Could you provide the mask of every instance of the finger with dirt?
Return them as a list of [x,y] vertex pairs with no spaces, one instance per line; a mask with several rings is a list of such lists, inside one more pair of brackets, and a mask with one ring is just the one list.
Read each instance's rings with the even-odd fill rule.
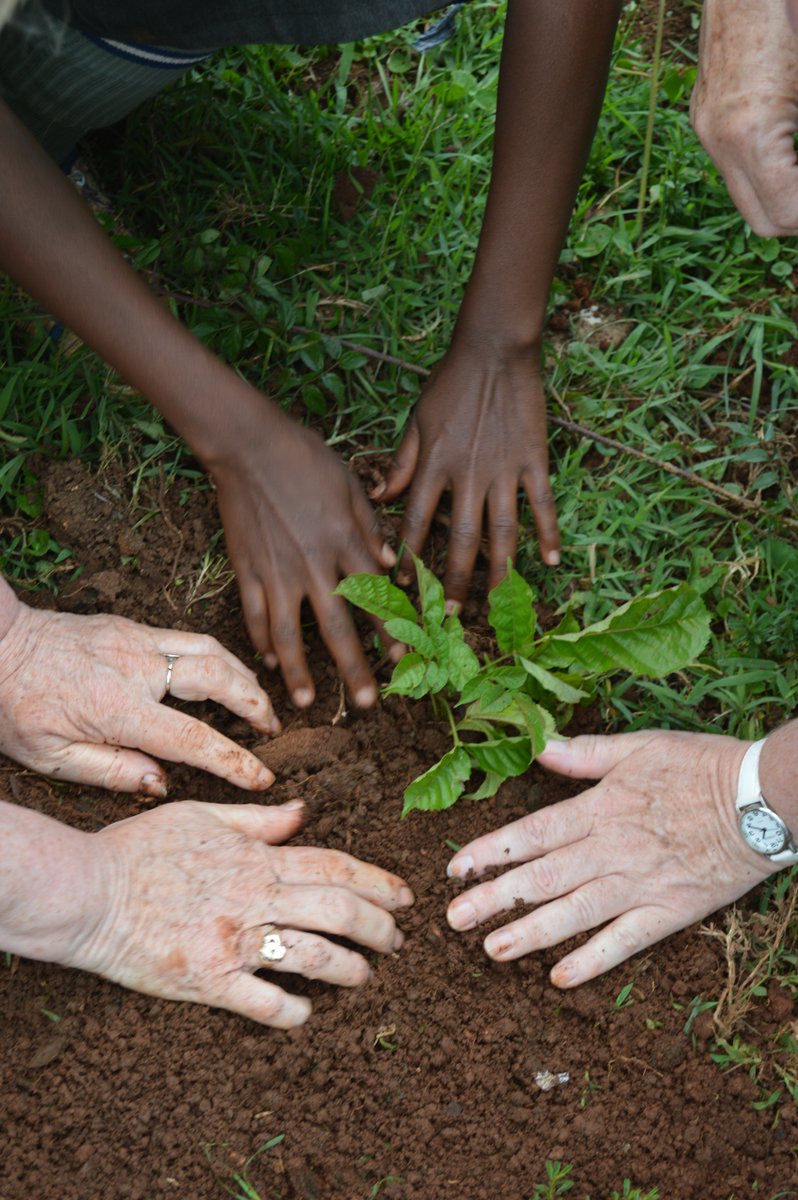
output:
[[281,729],[269,700],[251,671],[211,637],[153,628],[112,615],[84,616],[33,609],[16,600],[7,584],[0,579],[0,599],[9,615],[5,636],[0,639],[0,749],[15,760],[44,774],[121,791],[138,791],[161,798],[166,794],[166,773],[154,757],[186,763],[217,774],[240,787],[258,791],[273,782],[273,775],[256,757],[195,718],[159,703],[166,693],[189,699],[215,698],[263,732],[275,733]]

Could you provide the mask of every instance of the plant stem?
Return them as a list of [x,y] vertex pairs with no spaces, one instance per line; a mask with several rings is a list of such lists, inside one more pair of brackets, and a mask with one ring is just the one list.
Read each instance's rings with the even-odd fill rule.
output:
[[640,185],[635,226],[635,236],[640,240],[643,230],[643,217],[646,201],[650,164],[653,142],[656,107],[659,89],[659,78],[665,14],[665,0],[659,0],[659,4],[651,78],[648,113],[641,169]]

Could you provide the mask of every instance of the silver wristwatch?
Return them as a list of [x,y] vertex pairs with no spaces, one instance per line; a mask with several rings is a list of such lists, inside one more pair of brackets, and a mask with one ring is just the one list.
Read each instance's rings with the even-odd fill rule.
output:
[[749,747],[742,761],[739,774],[736,803],[740,832],[745,841],[754,851],[766,857],[776,866],[783,867],[798,863],[798,847],[789,828],[780,816],[771,809],[761,791],[759,780],[759,758],[766,739],[762,739]]

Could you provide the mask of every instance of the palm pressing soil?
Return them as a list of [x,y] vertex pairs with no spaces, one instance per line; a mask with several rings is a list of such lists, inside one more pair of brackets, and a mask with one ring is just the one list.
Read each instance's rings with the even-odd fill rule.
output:
[[[399,954],[379,960],[374,981],[354,992],[295,981],[313,999],[314,1013],[306,1027],[285,1035],[223,1012],[153,1000],[80,973],[17,959],[2,966],[0,1118],[1,1200],[88,1200],[167,1197],[200,1200],[246,1194],[233,1178],[243,1175],[260,1200],[366,1200],[377,1195],[408,1200],[525,1200],[545,1176],[545,1159],[573,1162],[574,1197],[607,1198],[628,1179],[671,1200],[771,1197],[795,1181],[796,1116],[793,1104],[756,1111],[757,1088],[743,1069],[723,1073],[709,1057],[712,1020],[704,1013],[683,1033],[695,997],[718,998],[726,979],[722,944],[692,928],[593,983],[562,993],[546,982],[557,952],[540,953],[516,964],[492,965],[482,953],[480,934],[454,935],[445,923],[445,907],[457,887],[444,876],[450,847],[541,804],[563,799],[570,787],[538,770],[507,785],[496,800],[399,820],[403,786],[445,748],[427,706],[389,700],[367,715],[340,717],[340,687],[311,636],[311,660],[320,695],[310,714],[292,714],[277,679],[269,686],[287,729],[265,752],[279,777],[270,798],[304,797],[309,818],[300,840],[340,848],[393,869],[411,881],[418,903],[400,919],[408,939]],[[44,468],[47,527],[86,565],[81,580],[64,588],[58,604],[76,611],[110,610],[153,623],[211,630],[251,662],[232,588],[184,614],[175,575],[199,560],[218,522],[209,495],[196,491],[183,508],[172,491],[161,497],[161,515],[133,531],[122,475],[95,480],[80,463]],[[144,809],[142,800],[74,786],[53,786],[5,760],[0,765],[2,793],[89,831]],[[237,789],[186,768],[171,768],[172,799],[240,800]],[[750,1016],[760,1040],[791,1023],[791,998],[773,989]],[[244,724],[210,704],[191,708],[250,746],[260,740]],[[567,1072],[571,1081],[541,1091],[535,1074]],[[630,1003],[615,1005],[621,989],[631,981]]]

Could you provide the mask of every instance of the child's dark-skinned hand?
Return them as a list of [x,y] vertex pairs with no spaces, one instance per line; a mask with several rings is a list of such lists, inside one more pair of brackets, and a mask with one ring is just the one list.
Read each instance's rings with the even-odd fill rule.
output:
[[524,488],[533,510],[543,561],[553,565],[559,562],[559,536],[555,506],[549,479],[545,399],[537,355],[526,349],[508,353],[459,339],[438,364],[415,409],[381,499],[390,500],[410,486],[401,535],[410,551],[419,555],[444,490],[452,490],[452,515],[445,589],[447,599],[461,606],[465,600],[482,536],[483,514],[487,510],[490,551],[490,587],[495,586],[506,573],[507,561],[515,555],[518,535],[517,492]]
[[[376,701],[376,685],[345,601],[333,593],[341,578],[355,572],[380,573],[395,562],[395,554],[383,540],[375,514],[355,477],[315,433],[291,421],[261,396],[262,404],[248,407],[248,435],[239,433],[234,447],[208,465],[215,480],[229,553],[238,579],[249,635],[269,666],[279,665],[294,702],[301,707],[311,703],[315,693],[305,654],[300,613],[303,600],[308,598],[326,642],[354,704],[365,708]],[[393,647],[393,640],[382,634],[387,645]]]

